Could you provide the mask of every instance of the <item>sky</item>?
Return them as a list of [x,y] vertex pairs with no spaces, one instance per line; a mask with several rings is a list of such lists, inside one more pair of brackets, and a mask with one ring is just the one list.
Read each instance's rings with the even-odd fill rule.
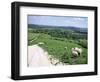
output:
[[51,16],[43,15],[45,16],[41,15],[28,15],[28,24],[32,24],[43,25],[56,26],[70,26],[83,28],[87,28],[88,24],[88,18],[86,17],[81,17],[67,16]]

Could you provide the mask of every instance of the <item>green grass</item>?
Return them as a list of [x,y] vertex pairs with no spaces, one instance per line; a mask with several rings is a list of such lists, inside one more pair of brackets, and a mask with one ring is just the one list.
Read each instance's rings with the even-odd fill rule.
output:
[[[35,33],[29,32],[28,35],[28,45],[32,45],[37,44],[40,42],[41,42],[45,43],[42,45],[38,45],[41,47],[46,51],[50,54],[48,55],[51,55],[56,58],[60,60],[61,62],[72,65],[75,64],[87,64],[87,48],[85,48],[80,45],[76,43],[76,41],[69,39],[63,38],[51,37],[50,35],[41,33]],[[76,47],[82,48],[83,52],[81,56],[74,58],[73,57],[71,51],[72,47],[73,48]],[[64,48],[67,47],[67,50]]]

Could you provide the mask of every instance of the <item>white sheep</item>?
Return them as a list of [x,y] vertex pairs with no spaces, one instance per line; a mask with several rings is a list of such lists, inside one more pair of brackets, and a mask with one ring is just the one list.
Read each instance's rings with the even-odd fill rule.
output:
[[82,51],[82,49],[77,47],[76,46],[74,50],[78,52],[79,55],[81,55]]
[[78,52],[73,48],[72,49],[72,53],[74,57],[77,57],[78,56]]

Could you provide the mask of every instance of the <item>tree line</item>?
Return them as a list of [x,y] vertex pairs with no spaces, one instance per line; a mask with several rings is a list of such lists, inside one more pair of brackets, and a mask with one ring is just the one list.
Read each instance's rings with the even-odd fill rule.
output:
[[63,29],[65,30],[59,29],[46,29],[38,28],[36,29],[30,30],[30,32],[37,33],[42,33],[47,34],[53,37],[63,38],[74,39],[87,39],[87,34],[82,32],[83,33],[75,31],[67,30]]

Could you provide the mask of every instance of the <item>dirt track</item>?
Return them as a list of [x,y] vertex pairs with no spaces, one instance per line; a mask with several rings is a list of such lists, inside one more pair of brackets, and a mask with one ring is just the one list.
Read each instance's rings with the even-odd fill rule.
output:
[[49,58],[48,60],[48,55],[46,53],[42,48],[37,45],[32,45],[34,46],[28,46],[28,65],[29,67],[36,66],[51,66],[52,64],[51,65]]

